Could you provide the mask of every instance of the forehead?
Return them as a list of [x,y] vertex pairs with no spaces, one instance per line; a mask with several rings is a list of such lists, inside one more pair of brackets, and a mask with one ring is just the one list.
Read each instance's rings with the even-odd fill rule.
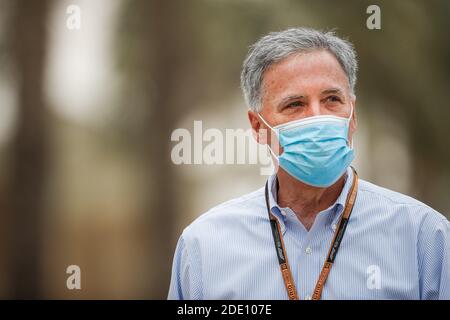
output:
[[263,101],[267,99],[271,100],[277,98],[281,95],[299,94],[300,93],[306,95],[321,91],[330,87],[335,87],[340,88],[343,92],[347,92],[348,88],[348,79],[343,69],[334,55],[326,50],[318,50],[306,53],[294,54],[270,66],[263,75]]

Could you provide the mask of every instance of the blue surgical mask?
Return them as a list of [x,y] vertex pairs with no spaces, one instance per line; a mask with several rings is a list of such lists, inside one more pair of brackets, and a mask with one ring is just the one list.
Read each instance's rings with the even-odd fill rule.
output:
[[353,112],[353,107],[349,118],[345,118],[331,115],[320,115],[292,121],[271,128],[259,113],[259,115],[264,123],[276,134],[281,147],[283,148],[283,153],[278,156],[269,148],[281,167],[288,173],[300,181],[309,185],[317,187],[326,187],[330,186],[338,180],[344,173],[354,158],[354,154],[353,145],[349,146],[348,136],[349,130],[349,125]]

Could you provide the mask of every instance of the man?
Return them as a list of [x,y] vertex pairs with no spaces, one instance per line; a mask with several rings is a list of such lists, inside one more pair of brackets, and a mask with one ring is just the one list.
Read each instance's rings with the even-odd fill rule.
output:
[[268,180],[266,187],[252,193],[217,206],[201,216],[185,229],[179,240],[175,254],[168,299],[450,299],[450,224],[445,217],[419,201],[359,179],[350,164],[353,159],[353,135],[356,129],[356,100],[354,92],[357,64],[352,45],[329,32],[325,33],[313,29],[297,28],[269,34],[253,45],[243,65],[241,84],[249,109],[248,116],[258,142],[268,144],[279,169]]

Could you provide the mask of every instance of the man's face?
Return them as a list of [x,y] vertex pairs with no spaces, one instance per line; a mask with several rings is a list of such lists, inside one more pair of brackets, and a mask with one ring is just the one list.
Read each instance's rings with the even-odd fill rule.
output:
[[[348,118],[351,112],[352,106],[355,107],[355,98],[351,95],[347,77],[336,58],[326,50],[322,50],[301,54],[293,55],[273,65],[265,72],[262,85],[262,110],[260,114],[272,127],[294,120],[320,115],[333,115]],[[262,121],[255,112],[249,111],[248,116],[259,143],[270,143],[271,137],[275,136]],[[356,117],[354,109],[349,130],[349,141],[352,141],[353,134],[356,129]],[[263,132],[268,132],[267,141]]]

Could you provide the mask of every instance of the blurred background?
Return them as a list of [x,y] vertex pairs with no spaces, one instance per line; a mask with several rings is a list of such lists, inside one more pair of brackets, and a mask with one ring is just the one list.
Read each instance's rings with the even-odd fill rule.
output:
[[[415,197],[450,217],[450,124],[449,92],[450,48],[448,41],[450,2],[445,0],[348,1],[228,0],[76,0],[66,1],[0,0],[0,298],[165,299],[168,291],[172,259],[177,239],[185,226],[212,206],[261,187],[267,177],[260,174],[260,165],[174,165],[170,157],[174,144],[169,137],[177,127],[192,131],[194,119],[203,121],[203,129],[249,128],[244,101],[239,86],[240,69],[249,45],[268,32],[299,26],[333,29],[354,43],[359,59],[357,98],[358,131],[355,137],[356,159],[354,164],[363,179]],[[366,7],[376,3],[381,9],[381,30],[368,30]],[[73,264],[81,267],[81,290],[68,290],[66,268]],[[68,29],[67,22],[72,15],[66,11],[71,4],[81,9],[81,29]]]

